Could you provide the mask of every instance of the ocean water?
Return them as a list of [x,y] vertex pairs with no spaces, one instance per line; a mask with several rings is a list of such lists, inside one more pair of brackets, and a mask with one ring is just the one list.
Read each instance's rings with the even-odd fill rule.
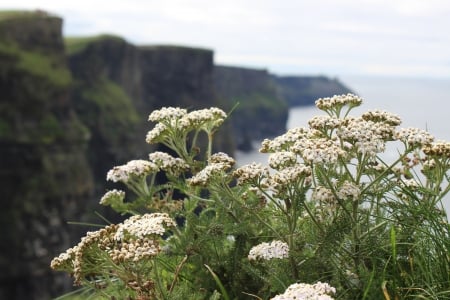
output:
[[[384,110],[399,115],[403,121],[400,127],[414,127],[427,130],[437,139],[450,141],[450,80],[430,79],[394,78],[378,77],[344,77],[340,80],[363,98],[363,104],[359,107],[353,110],[352,115],[358,115],[368,110],[377,109]],[[314,106],[308,107],[298,107],[290,109],[287,128],[306,126],[309,119],[314,116],[324,114]],[[260,141],[254,141],[255,150],[247,153],[240,152],[236,153],[236,159],[239,165],[250,163],[254,161],[266,164],[268,156],[258,152]],[[450,196],[443,201],[448,215],[450,215]]]

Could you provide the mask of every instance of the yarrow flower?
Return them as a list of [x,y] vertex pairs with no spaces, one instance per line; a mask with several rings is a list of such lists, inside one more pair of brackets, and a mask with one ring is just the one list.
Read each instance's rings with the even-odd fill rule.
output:
[[342,185],[337,192],[337,196],[341,199],[345,199],[350,198],[354,201],[358,200],[360,196],[361,192],[360,188],[356,185],[353,183],[346,181],[342,184]]
[[281,152],[276,152],[269,155],[269,160],[268,160],[270,167],[277,170],[281,169],[285,167],[291,166],[295,164],[297,160],[296,154],[292,152],[288,151],[279,151]]
[[227,163],[213,163],[209,165],[208,165],[203,169],[191,178],[187,179],[187,183],[192,186],[207,186],[209,182],[210,183],[212,179],[217,177],[218,176],[222,176],[225,172],[231,168],[231,166]]
[[434,137],[429,133],[427,131],[416,128],[410,128],[412,127],[408,128],[403,128],[401,129],[395,133],[395,137],[399,140],[410,146],[426,146],[430,144],[434,141]]
[[337,136],[341,138],[344,141],[354,145],[359,153],[366,154],[370,156],[375,156],[376,154],[384,151],[386,141],[391,139],[395,131],[395,127],[383,122],[375,122],[370,120],[366,120],[360,117],[361,118],[349,118],[345,119],[341,127],[337,131]]
[[176,222],[165,213],[153,213],[151,214],[137,215],[131,217],[120,224],[114,236],[114,240],[123,240],[126,233],[131,235],[137,238],[144,238],[150,235],[162,235],[166,232],[166,227],[176,227]]
[[107,180],[109,181],[126,183],[132,179],[138,177],[144,177],[152,173],[160,171],[156,164],[145,160],[133,160],[124,165],[117,166],[110,170],[107,174]]
[[319,164],[326,163],[336,163],[340,157],[345,157],[347,152],[338,145],[333,141],[328,139],[323,138],[307,139],[306,138],[297,141],[291,148],[293,152],[301,155],[306,162],[311,163],[315,163]]
[[149,116],[148,120],[151,121],[156,122],[160,122],[169,120],[170,121],[174,119],[178,119],[186,115],[187,114],[187,110],[176,107],[177,108],[171,107],[162,107],[161,109],[153,111]]
[[158,241],[151,239],[146,238],[142,239],[138,239],[126,241],[120,243],[115,247],[111,249],[106,249],[112,260],[117,263],[128,261],[137,262],[141,260],[151,258],[157,256],[161,252],[161,248]]
[[425,145],[422,150],[426,155],[450,158],[450,142],[442,141],[436,141],[436,142]]
[[326,130],[335,128],[339,127],[342,121],[339,119],[334,117],[326,116],[315,116],[308,121],[309,126],[314,129],[319,130]]
[[154,144],[164,140],[164,139],[168,133],[168,129],[167,126],[161,123],[157,123],[153,129],[147,133],[146,138],[146,142],[149,144]]
[[119,203],[123,203],[123,201],[125,197],[125,192],[123,191],[118,190],[114,189],[114,190],[109,191],[103,195],[100,201],[100,204],[105,205],[109,205]]
[[332,190],[327,188],[323,186],[317,186],[314,190],[312,195],[312,199],[315,200],[316,200],[322,203],[333,204],[336,202],[336,199],[334,195]]
[[314,284],[296,283],[291,285],[287,288],[283,294],[275,296],[270,300],[332,300],[335,299],[330,296],[336,293],[336,289],[327,283],[322,283],[320,281]]
[[116,231],[118,226],[113,224],[99,230],[87,232],[86,236],[82,237],[80,242],[75,246],[66,250],[66,251],[53,259],[50,265],[53,270],[63,270],[71,273],[74,278],[74,285],[80,285],[84,274],[83,263],[84,265],[84,257],[92,246],[97,247],[102,244],[106,243],[110,244],[112,237]]
[[263,164],[253,162],[253,163],[245,165],[239,168],[233,172],[233,176],[238,179],[237,180],[237,184],[239,185],[258,182],[265,178],[267,178],[269,174],[269,171],[267,167],[263,166],[261,165]]
[[311,131],[304,127],[294,128],[290,129],[284,134],[275,138],[272,140],[268,139],[264,139],[258,152],[264,153],[268,153],[285,151],[289,151],[291,146],[298,140],[311,136]]
[[388,124],[392,126],[397,126],[401,124],[401,119],[398,115],[390,113],[385,111],[377,110],[374,110],[363,113],[361,117],[365,120],[367,121],[380,122]]
[[236,162],[234,159],[227,154],[222,152],[212,154],[208,161],[208,163],[212,164],[217,163],[222,163],[227,165],[230,167],[232,167]]
[[362,98],[353,94],[348,93],[350,94],[342,95],[336,95],[332,97],[321,98],[317,100],[316,101],[315,103],[317,107],[318,108],[325,111],[331,109],[339,109],[346,105],[353,107],[359,106],[362,102]]
[[287,243],[280,241],[276,240],[269,243],[264,242],[256,246],[252,247],[249,253],[248,258],[250,260],[259,260],[257,259],[270,260],[276,258],[281,259],[289,257],[289,247]]
[[186,171],[189,169],[189,165],[184,160],[180,158],[176,158],[164,152],[157,151],[149,154],[149,160],[155,164],[160,170],[165,171],[172,175],[177,176],[184,171]]
[[223,123],[227,116],[225,112],[218,108],[212,107],[208,109],[204,109],[193,111],[184,116],[183,121],[191,127],[193,128],[202,129],[206,131],[210,131],[219,126]]

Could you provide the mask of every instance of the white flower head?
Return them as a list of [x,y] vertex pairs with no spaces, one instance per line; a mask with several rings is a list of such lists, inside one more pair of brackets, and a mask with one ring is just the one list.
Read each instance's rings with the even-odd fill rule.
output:
[[268,177],[269,173],[269,172],[268,168],[259,163],[257,163],[253,162],[253,163],[245,165],[239,168],[233,172],[233,176],[238,179],[237,180],[237,184],[239,185],[249,183],[256,183],[256,182]]
[[325,111],[331,109],[339,109],[346,105],[353,107],[358,106],[362,103],[362,98],[353,94],[340,95],[336,95],[332,97],[321,98],[317,100],[316,101],[315,103],[318,109],[325,110]]
[[171,107],[162,107],[161,109],[153,111],[149,116],[148,120],[151,121],[155,122],[170,121],[174,119],[178,119],[182,117],[187,114],[187,110],[176,107],[177,108]]
[[184,160],[180,158],[176,158],[164,152],[157,151],[149,154],[149,160],[155,164],[161,170],[173,175],[177,176],[184,171],[189,170],[189,166]]
[[157,165],[149,161],[143,160],[133,160],[124,165],[117,166],[107,172],[107,180],[109,181],[126,183],[132,179],[138,177],[144,177],[152,173],[160,171]]
[[427,131],[416,128],[408,127],[410,128],[402,128],[396,132],[395,133],[395,138],[396,138],[401,141],[410,146],[425,146],[430,144],[434,141],[434,137],[429,133]]
[[361,192],[360,187],[355,184],[348,181],[345,181],[342,185],[337,192],[337,196],[341,199],[346,199],[350,198],[355,201],[359,199]]
[[285,167],[291,166],[295,164],[297,160],[296,154],[292,152],[288,151],[279,151],[281,152],[276,152],[269,155],[269,160],[268,160],[270,167],[274,169],[279,170]]
[[211,156],[208,161],[208,163],[212,164],[215,163],[223,163],[230,166],[231,167],[236,163],[234,159],[227,154],[222,152],[219,152],[212,155]]
[[278,295],[270,300],[331,300],[335,299],[330,296],[336,293],[336,289],[327,283],[322,283],[320,281],[314,284],[296,283],[291,285],[287,288],[283,294]]
[[264,242],[256,246],[252,247],[249,253],[248,258],[250,260],[256,260],[260,259],[265,260],[270,260],[274,258],[282,259],[289,257],[289,247],[287,243],[280,241],[276,240],[269,243]]
[[264,139],[259,150],[262,153],[270,153],[284,151],[289,151],[291,146],[298,140],[307,137],[311,135],[311,131],[304,127],[298,127],[290,129],[284,134],[275,138],[272,140],[268,139]]
[[105,205],[110,205],[116,203],[122,203],[125,197],[125,193],[126,192],[114,189],[110,191],[109,191],[103,195],[100,201],[100,204]]
[[207,186],[210,181],[214,178],[217,178],[217,176],[223,176],[225,172],[231,168],[231,166],[227,163],[213,163],[209,165],[208,165],[203,169],[191,178],[187,179],[187,183],[192,186]]
[[125,232],[131,235],[136,238],[144,238],[150,235],[163,235],[166,231],[166,227],[176,227],[176,222],[165,213],[151,213],[153,214],[136,215],[131,217],[120,224],[114,236],[115,240],[122,241],[125,237]]

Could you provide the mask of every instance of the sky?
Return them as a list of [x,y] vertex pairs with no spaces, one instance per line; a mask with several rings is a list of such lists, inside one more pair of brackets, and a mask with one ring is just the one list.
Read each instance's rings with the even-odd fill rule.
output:
[[0,9],[43,9],[64,18],[64,36],[82,36],[106,33],[118,35],[136,45],[159,44],[171,44],[213,49],[215,63],[266,69],[279,75],[313,75],[340,76],[353,75],[386,76],[450,79],[450,0],[250,0],[102,0],[0,0]]

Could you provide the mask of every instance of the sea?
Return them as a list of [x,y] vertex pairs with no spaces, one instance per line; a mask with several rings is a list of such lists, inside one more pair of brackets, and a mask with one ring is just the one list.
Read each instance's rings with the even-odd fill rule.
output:
[[[369,110],[378,109],[399,115],[403,121],[400,127],[413,127],[427,130],[438,140],[450,141],[450,79],[430,79],[408,78],[356,76],[346,76],[338,79],[363,99],[362,105],[352,111],[351,115],[358,115]],[[309,119],[314,116],[325,114],[314,106],[303,106],[290,109],[287,125],[287,129],[297,127],[306,126]],[[246,152],[237,152],[235,156],[239,166],[253,162],[267,163],[268,156],[258,152],[261,141],[254,141],[254,151]],[[450,216],[450,194],[443,201],[447,215]]]

